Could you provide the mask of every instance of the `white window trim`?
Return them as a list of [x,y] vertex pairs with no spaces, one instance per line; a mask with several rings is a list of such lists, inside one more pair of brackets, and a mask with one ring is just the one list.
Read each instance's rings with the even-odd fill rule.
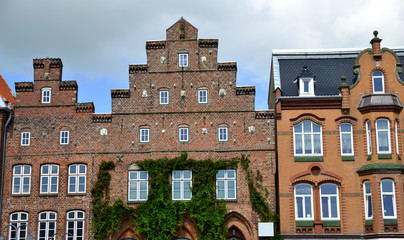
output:
[[[85,217],[86,215],[84,211],[78,210],[71,210],[66,213],[66,232],[69,232],[68,223],[70,222],[74,222],[73,233],[72,232],[73,237],[72,237],[69,235],[67,235],[67,239],[70,240],[76,240],[77,238],[77,230],[78,230],[77,226],[77,222],[82,221],[83,223],[83,229],[82,231],[83,235],[82,239],[85,239]],[[77,216],[78,212],[84,213],[83,214],[83,218],[78,218]],[[72,213],[70,212],[74,212],[74,218],[69,218],[69,213]]]
[[[314,79],[312,78],[299,78],[299,96],[303,96],[301,97],[308,96],[315,96],[314,91]],[[309,86],[308,92],[304,92],[304,82],[308,82]]]
[[398,134],[398,130],[397,127],[398,129],[397,119],[395,122],[395,136],[396,148],[396,152],[398,156],[400,154],[399,151]]
[[[326,221],[329,220],[340,220],[340,214],[339,197],[339,189],[337,185],[336,184],[332,184],[336,186],[336,190],[337,190],[336,194],[337,212],[337,217],[331,217],[331,197],[335,196],[335,194],[322,194],[321,191],[321,184],[319,189],[320,193],[320,199],[321,215],[321,219]],[[327,218],[323,217],[323,210],[322,197],[326,197],[328,198],[329,214],[330,217]]]
[[[382,209],[383,219],[397,219],[396,199],[395,192],[395,182],[391,179],[382,179],[380,183],[380,189],[381,197]],[[391,195],[392,197],[393,206],[394,216],[385,216],[384,203],[383,196],[385,195]],[[382,183],[384,181],[391,181],[392,183],[392,191],[391,193],[387,192],[388,193],[383,192]]]
[[[21,146],[29,146],[30,144],[30,132],[26,131],[25,132],[21,132]],[[27,141],[27,143],[23,143],[25,142],[26,139]]]
[[[72,164],[68,166],[68,186],[67,186],[69,194],[74,193],[82,194],[80,193],[86,193],[87,169],[87,165],[83,164]],[[79,191],[79,178],[84,176],[84,191]],[[70,185],[71,177],[75,178],[76,179],[75,184],[75,191],[70,191]],[[80,165],[84,165],[85,167],[85,173],[79,173],[79,167]],[[76,173],[70,173],[70,167],[74,165],[76,165]]]
[[[169,97],[170,95],[168,90],[160,90],[159,93],[159,104],[162,105],[169,105],[170,101],[169,102]],[[162,95],[163,93],[167,93],[167,97],[165,98],[167,98],[167,102],[163,102],[162,99],[163,99]]]
[[[178,56],[178,66],[181,67],[189,67],[189,54],[187,53],[179,53]],[[182,56],[186,56],[186,61],[183,65],[181,62],[181,58]]]
[[[314,220],[314,216],[313,199],[313,188],[310,184],[304,183],[300,183],[302,184],[309,185],[310,187],[311,192],[310,196],[311,202],[310,201],[311,207],[311,217],[306,217],[306,210],[305,206],[306,202],[304,200],[305,197],[309,195],[300,195],[296,193],[296,186],[300,184],[297,184],[294,188],[294,192],[295,210],[295,220],[301,221],[302,220]],[[297,198],[299,197],[303,198],[303,200],[302,202],[304,206],[303,207],[303,217],[301,218],[298,217],[298,213]]]
[[[10,214],[9,223],[14,225],[15,223],[17,229],[10,227],[9,228],[8,234],[9,234],[7,239],[11,239],[11,232],[14,231],[18,230],[15,235],[16,237],[13,239],[22,239],[22,237],[20,237],[22,228],[22,227],[19,226],[26,225],[28,226],[29,217],[29,213],[20,211],[21,212],[14,212]],[[29,236],[28,235],[28,231],[27,226],[24,231],[25,231],[25,237]],[[26,214],[26,220],[22,220],[21,217],[22,214]],[[12,216],[15,215],[17,215],[17,220],[12,220]]]
[[[41,99],[42,97],[41,102],[44,103],[51,103],[51,88],[42,88],[42,92]],[[44,100],[45,96],[45,92],[49,92],[49,99],[48,101],[44,101],[45,99]]]
[[[58,193],[58,189],[59,173],[59,165],[55,164],[45,164],[41,166],[41,168],[40,193],[43,194],[54,194]],[[54,192],[51,191],[51,178],[54,178],[55,176],[57,180],[56,187],[56,191]],[[44,178],[48,178],[48,182],[47,191],[42,191],[43,180]],[[43,168],[46,166],[48,166],[49,170],[48,174],[43,174]],[[57,167],[57,173],[52,173],[52,167],[55,166]]]
[[[218,127],[217,133],[218,141],[221,142],[227,142],[229,138],[229,134],[228,127],[227,127],[221,126],[223,127]],[[220,132],[223,128],[225,131],[225,138],[221,138],[221,136]]]
[[[191,200],[192,196],[192,190],[190,193],[190,198],[186,198],[184,197],[185,185],[185,181],[188,182],[189,180],[190,184],[190,191],[192,188],[192,179],[193,179],[192,175],[192,171],[188,170],[176,170],[172,172],[172,182],[171,180],[172,188],[172,200],[177,201],[186,201]],[[175,199],[174,196],[174,182],[180,182],[180,197],[179,199]],[[180,172],[181,177],[179,178],[181,179],[174,179],[174,172]],[[189,171],[190,173],[190,178],[184,178],[183,176],[185,171]]]
[[[41,231],[40,227],[40,223],[45,223],[45,229],[41,229],[44,230],[45,230],[45,237],[42,238],[42,239],[47,240],[51,238],[53,234],[49,236],[50,229],[49,227],[49,223],[54,222],[55,225],[54,226],[53,232],[56,233],[57,225],[57,213],[53,211],[42,211],[44,212],[39,212],[38,216],[38,239],[41,239],[39,236],[40,236],[40,231]],[[49,217],[51,213],[54,213],[55,215],[55,219],[50,219],[50,217]],[[40,215],[42,214],[44,214],[46,215],[46,219],[40,219]]]
[[[189,127],[182,127],[178,128],[178,138],[179,142],[189,142]],[[181,139],[181,130],[183,130],[186,129],[186,135],[185,133],[186,139]]]
[[[232,200],[236,200],[237,198],[237,171],[234,169],[219,169],[219,171],[221,170],[225,171],[225,173],[224,178],[218,178],[216,174],[216,199]],[[224,181],[224,185],[225,197],[223,198],[219,198],[218,195],[218,181]],[[228,182],[232,182],[230,181],[234,181],[234,188],[235,193],[234,198],[229,197],[228,190]],[[234,171],[234,178],[229,178],[228,175],[228,171]]]
[[[147,171],[143,171],[131,170],[128,173],[128,201],[147,201],[148,197],[149,185],[149,180],[148,182],[149,176]],[[145,199],[141,199],[140,196],[140,183],[142,182],[146,182],[146,197]],[[136,194],[137,198],[135,199],[130,198],[130,184],[132,183],[136,184]],[[130,179],[130,172],[137,172],[137,179]],[[140,173],[142,172],[146,172],[147,176],[147,179],[140,179]]]
[[[68,130],[64,130],[60,131],[60,145],[68,145],[69,143],[69,139],[70,135]],[[67,133],[67,136],[63,137],[62,137],[64,133]],[[65,139],[68,142],[64,142]]]
[[[315,134],[320,134],[320,153],[315,154],[315,153],[308,154],[304,153],[305,146],[304,141],[304,137],[303,122],[305,121],[300,122],[300,123],[293,126],[293,136],[294,152],[294,156],[323,156],[323,146],[322,129],[322,125],[316,123],[310,120],[304,120],[306,121],[310,121],[312,125],[313,124],[320,126],[320,132]],[[299,154],[296,153],[296,144],[295,139],[296,141],[296,135],[301,135],[302,137],[302,145],[303,153]],[[314,139],[313,135],[314,133],[313,130],[309,133],[308,131],[306,134],[311,134],[311,138],[312,152],[314,152]],[[302,133],[295,133],[295,131],[294,126],[301,124],[302,124]],[[313,129],[314,128],[312,126],[311,129]]]
[[[17,165],[13,166],[13,177],[12,190],[12,194],[30,194],[31,182],[32,167],[30,165],[24,164],[19,164],[21,165]],[[20,184],[19,191],[17,192],[14,191],[15,187],[15,179],[16,179],[19,178],[20,180]],[[24,186],[24,178],[28,178],[29,179],[28,184],[28,192],[23,192]],[[21,174],[15,174],[15,168],[18,166],[22,167],[21,168]],[[25,174],[24,172],[24,168],[29,166],[30,172],[29,174]]]
[[[208,89],[198,89],[197,92],[197,98],[198,104],[207,104],[208,102],[208,93],[209,95]],[[206,92],[206,101],[200,101],[201,99],[201,94],[202,92]]]
[[371,130],[370,121],[366,121],[365,126],[366,124],[366,130],[367,146],[367,151],[368,155],[371,155],[372,153],[372,149],[371,134]]
[[[373,93],[385,93],[384,75],[385,74],[381,71],[377,70],[377,71],[375,71],[372,73],[372,85]],[[379,72],[380,72],[382,73],[382,77],[381,75],[382,81],[382,91],[375,91],[375,90],[374,86],[375,88],[374,79],[375,79],[374,72],[376,72],[378,71]],[[377,78],[380,78],[380,76],[377,76]]]
[[[150,128],[140,128],[139,133],[139,142],[142,143],[149,143],[150,141]],[[147,138],[147,140],[142,140],[144,135],[142,134],[145,132],[147,132],[147,134],[145,135]]]
[[[391,150],[390,127],[390,121],[388,119],[382,118],[381,119],[377,119],[375,123],[376,125],[376,132],[377,146],[377,150],[378,154],[391,154]],[[380,151],[379,148],[379,131],[386,131],[388,135],[387,140],[388,138],[388,142],[389,150],[387,151]],[[383,129],[384,130],[379,130],[378,127],[378,122],[383,120],[387,121],[387,130]]]
[[[373,203],[371,204],[372,206],[372,216],[369,217],[368,214],[368,202],[367,200],[370,196],[370,200],[372,203],[373,199],[372,194],[371,183],[369,181],[365,181],[363,184],[363,192],[364,200],[365,216],[365,220],[372,220],[373,218]],[[369,193],[366,192],[366,188],[365,184],[368,183],[370,186],[371,192]]]
[[[340,144],[341,156],[352,156],[354,155],[354,151],[353,136],[353,128],[352,124],[348,123],[341,123],[340,126]],[[343,153],[343,134],[350,134],[351,147],[352,151],[351,153]],[[341,127],[341,125],[345,125],[343,124],[349,124],[351,128],[351,131],[349,132],[342,132]]]

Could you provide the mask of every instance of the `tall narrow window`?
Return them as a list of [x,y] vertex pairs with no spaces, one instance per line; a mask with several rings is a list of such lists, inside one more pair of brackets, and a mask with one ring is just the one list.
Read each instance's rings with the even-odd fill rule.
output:
[[29,194],[30,192],[31,169],[31,165],[15,165],[13,168],[13,180],[12,193],[15,194]]
[[142,143],[146,143],[150,142],[150,128],[141,128],[140,131],[140,142]]
[[46,194],[47,193],[57,193],[58,191],[58,182],[59,166],[55,164],[46,164],[41,166],[41,182],[40,193]]
[[70,240],[84,240],[84,233],[85,211],[75,210],[67,212],[66,226],[67,232],[71,234],[72,235],[67,235],[67,239]]
[[173,171],[172,174],[172,200],[190,200],[192,195],[191,193],[192,179],[192,172],[188,170],[184,170],[180,171]]
[[188,53],[182,53],[178,55],[179,57],[179,67],[188,67]]
[[313,212],[313,193],[312,186],[308,184],[297,184],[294,189],[295,191],[295,214],[296,220],[312,220],[314,219]]
[[294,126],[293,130],[294,136],[294,151],[296,156],[303,155],[311,155],[318,156],[322,155],[322,137],[321,126],[311,121],[307,120]]
[[129,174],[128,189],[128,201],[146,201],[148,196],[148,172],[146,171],[129,171],[128,176]]
[[39,213],[38,228],[38,240],[46,240],[51,239],[56,232],[56,224],[57,224],[56,220],[57,216],[56,212],[50,211],[47,211]]
[[218,141],[228,141],[228,127],[218,127]]
[[367,181],[363,183],[364,195],[364,201],[365,215],[365,219],[368,220],[372,219],[373,217],[372,200],[372,198],[371,185],[369,181]]
[[43,88],[42,91],[42,103],[50,103],[51,101],[51,88]]
[[64,131],[60,131],[60,143],[61,145],[65,145],[69,144],[69,131],[65,130]]
[[396,213],[395,193],[395,189],[393,180],[387,179],[385,179],[381,181],[381,193],[383,212],[383,218],[389,219],[393,219],[397,218]]
[[339,220],[339,205],[338,194],[338,190],[337,185],[329,183],[325,183],[327,184],[322,184],[320,187],[321,209],[322,215],[322,220]]
[[340,125],[340,130],[341,150],[341,155],[344,156],[350,156],[354,155],[353,148],[353,142],[352,125],[348,123],[344,123]]
[[397,119],[395,122],[395,136],[396,148],[396,152],[398,156],[399,154],[399,150],[398,135],[398,128]]
[[162,105],[168,105],[169,103],[169,91],[167,90],[161,90],[159,93],[159,104]]
[[381,154],[389,154],[391,153],[390,140],[390,132],[389,121],[386,119],[380,119],[376,120],[376,127],[377,145],[378,153]]
[[30,132],[22,132],[21,135],[21,146],[29,146],[30,144]]
[[200,89],[197,91],[198,95],[198,103],[201,104],[207,104],[208,102],[208,90],[206,89]]
[[299,95],[302,96],[314,96],[314,79],[312,78],[300,78],[299,81]]
[[26,239],[28,230],[26,226],[25,228],[24,225],[28,226],[28,213],[24,212],[15,212],[10,214],[10,224],[14,226],[15,227],[9,227],[9,240],[13,240]]
[[86,191],[86,165],[84,164],[73,164],[69,166],[69,174],[68,193],[85,193]]
[[371,131],[370,122],[368,121],[366,121],[366,128],[367,144],[367,149],[368,155],[371,155],[372,154],[372,150],[371,135]]
[[380,71],[374,71],[372,75],[373,85],[373,93],[384,93],[384,76],[382,72]]
[[217,174],[216,175],[216,198],[219,199],[225,199],[229,200],[236,199],[236,170],[232,169],[228,169],[230,170],[218,170]]
[[180,127],[179,130],[178,135],[179,133],[179,141],[181,142],[185,142],[189,141],[189,128],[187,127]]

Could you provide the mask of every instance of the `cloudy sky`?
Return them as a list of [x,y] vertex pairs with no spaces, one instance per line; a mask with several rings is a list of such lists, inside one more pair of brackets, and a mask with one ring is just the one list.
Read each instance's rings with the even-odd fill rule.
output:
[[199,29],[199,38],[219,38],[219,61],[236,61],[238,65],[237,85],[256,85],[256,110],[267,109],[267,99],[272,49],[362,48],[367,48],[374,29],[379,30],[379,37],[383,39],[382,46],[387,47],[404,46],[404,0],[369,0],[365,1],[341,0],[337,1],[311,0],[207,0],[200,1],[186,0],[181,1],[159,0],[118,0],[112,1],[92,0],[0,0],[0,73],[13,90],[15,81],[33,81],[32,59],[48,57],[61,58],[64,64],[63,80],[77,80],[79,87],[79,102],[94,102],[98,113],[111,113],[110,89],[128,88],[128,64],[146,64],[145,44],[146,40],[165,40],[165,30],[182,17]]

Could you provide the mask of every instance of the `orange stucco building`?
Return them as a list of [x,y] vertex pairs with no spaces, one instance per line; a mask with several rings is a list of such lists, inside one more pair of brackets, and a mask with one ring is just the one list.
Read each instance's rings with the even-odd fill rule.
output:
[[281,221],[281,233],[286,239],[301,238],[369,239],[404,238],[404,179],[403,150],[404,115],[402,110],[404,98],[404,87],[402,63],[404,59],[404,49],[389,49],[380,47],[381,40],[375,30],[370,49],[354,50],[285,51],[273,50],[272,68],[269,98],[269,106],[276,108],[277,148],[277,156],[279,171],[279,210]]

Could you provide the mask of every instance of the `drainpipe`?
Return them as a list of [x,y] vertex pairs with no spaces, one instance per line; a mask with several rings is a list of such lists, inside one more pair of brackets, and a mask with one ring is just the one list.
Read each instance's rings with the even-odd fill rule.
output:
[[4,126],[3,146],[3,148],[2,165],[1,180],[0,199],[0,221],[1,223],[2,215],[2,207],[3,197],[4,179],[5,164],[6,148],[6,140],[7,128],[12,119],[12,111],[7,107],[3,107],[5,108],[0,108],[0,111],[5,111],[9,113],[8,118]]

